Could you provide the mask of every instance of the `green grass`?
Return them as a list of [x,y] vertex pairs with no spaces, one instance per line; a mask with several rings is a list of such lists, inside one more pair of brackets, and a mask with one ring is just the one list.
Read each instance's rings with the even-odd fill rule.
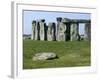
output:
[[[63,67],[68,67],[83,66],[90,66],[91,62],[90,59],[91,61],[90,57],[91,58],[90,46],[90,42],[86,41],[70,41],[66,42],[60,41],[62,42],[54,41],[41,41],[27,40],[23,40],[23,69],[32,69],[36,68],[34,69],[39,68],[48,68]],[[51,60],[41,61],[32,61],[32,58],[35,53],[39,53],[41,52],[53,52],[57,54],[59,58]]]

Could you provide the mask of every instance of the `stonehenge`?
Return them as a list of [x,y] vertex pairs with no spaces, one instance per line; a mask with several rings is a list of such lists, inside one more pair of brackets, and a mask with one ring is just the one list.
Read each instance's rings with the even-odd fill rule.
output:
[[49,41],[74,41],[79,40],[79,24],[82,23],[84,24],[84,40],[90,41],[91,39],[91,20],[77,19],[71,19],[67,18],[57,17],[56,20],[56,22],[49,22],[48,25],[45,23],[45,19],[35,20],[32,21],[32,28],[31,39],[34,40]]

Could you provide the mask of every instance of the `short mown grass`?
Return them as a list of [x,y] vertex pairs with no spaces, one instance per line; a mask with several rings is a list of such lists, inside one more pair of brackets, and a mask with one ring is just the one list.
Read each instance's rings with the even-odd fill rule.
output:
[[[91,65],[91,61],[90,42],[88,41],[66,41],[68,42],[61,41],[57,42],[59,41],[41,41],[27,40],[23,40],[23,69],[29,69],[44,68],[49,68],[64,67],[72,67],[85,66],[89,66]],[[57,54],[59,58],[51,60],[39,61],[32,61],[32,58],[34,54],[39,53],[41,52],[53,52]]]

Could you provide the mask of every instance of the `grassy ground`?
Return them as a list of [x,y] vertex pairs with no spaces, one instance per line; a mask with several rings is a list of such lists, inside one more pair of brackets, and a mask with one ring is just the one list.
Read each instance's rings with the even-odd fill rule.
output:
[[[68,67],[83,66],[90,66],[90,42],[86,41],[71,41],[65,42],[49,41],[38,41],[28,40],[24,40],[23,43],[23,68],[26,69],[42,68],[47,68],[62,67]],[[40,61],[32,61],[32,57],[35,53],[39,53],[40,52],[53,52],[57,54],[59,58],[57,59],[52,60]]]

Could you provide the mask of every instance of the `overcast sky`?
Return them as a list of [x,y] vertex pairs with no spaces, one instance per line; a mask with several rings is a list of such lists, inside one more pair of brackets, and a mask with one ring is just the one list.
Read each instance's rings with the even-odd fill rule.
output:
[[[32,24],[32,20],[43,19],[45,19],[45,21],[48,25],[49,22],[56,22],[56,18],[59,17],[61,17],[73,19],[91,19],[91,15],[88,13],[77,13],[73,12],[75,13],[69,12],[71,13],[67,12],[69,13],[65,12],[67,13],[63,12],[54,12],[40,11],[32,11],[24,10],[23,13],[23,21],[24,19],[23,24],[23,34],[31,34]],[[79,27],[80,25],[79,30],[79,34],[84,34],[84,24],[80,24]]]

